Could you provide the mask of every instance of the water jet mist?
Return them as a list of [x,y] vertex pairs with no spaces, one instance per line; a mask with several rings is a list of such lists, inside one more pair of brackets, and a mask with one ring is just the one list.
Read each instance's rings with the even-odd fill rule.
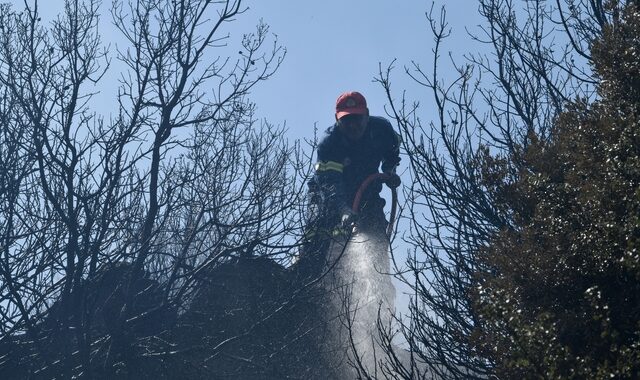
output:
[[379,321],[385,326],[389,325],[393,317],[395,297],[395,289],[390,275],[389,250],[389,242],[383,226],[369,226],[360,229],[350,236],[348,240],[334,241],[328,253],[329,265],[333,266],[325,281],[325,286],[329,292],[329,298],[326,305],[327,316],[332,320],[330,331],[330,342],[334,348],[331,359],[343,378],[354,378],[358,368],[370,374],[380,373],[380,365],[376,363],[385,356],[380,343],[378,325]]

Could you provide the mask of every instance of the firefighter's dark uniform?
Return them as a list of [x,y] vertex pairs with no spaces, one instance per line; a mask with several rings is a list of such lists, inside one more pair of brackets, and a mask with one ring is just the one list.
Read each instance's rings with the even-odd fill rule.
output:
[[[379,172],[379,167],[384,172],[393,170],[399,164],[399,139],[391,124],[385,118],[370,116],[365,133],[358,141],[351,141],[339,131],[337,125],[330,127],[318,146],[315,176],[309,183],[310,205],[307,227],[307,241],[304,255],[314,255],[317,259],[324,257],[332,238],[342,232],[338,225],[341,213],[345,208],[351,208],[355,196],[360,186],[369,175]],[[379,195],[383,184],[374,181],[363,194],[358,215],[358,228],[386,225],[383,208],[386,202]]]

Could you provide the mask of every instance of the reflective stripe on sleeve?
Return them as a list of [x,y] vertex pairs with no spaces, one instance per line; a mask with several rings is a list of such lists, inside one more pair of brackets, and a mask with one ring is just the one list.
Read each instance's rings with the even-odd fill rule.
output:
[[330,171],[335,171],[341,173],[343,172],[343,164],[333,161],[321,161],[316,164],[315,168],[317,172]]

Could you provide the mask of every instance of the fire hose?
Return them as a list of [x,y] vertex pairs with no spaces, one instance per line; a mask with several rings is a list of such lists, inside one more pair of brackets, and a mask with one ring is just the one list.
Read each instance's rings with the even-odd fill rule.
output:
[[[378,180],[384,182],[388,180],[392,175],[385,173],[375,173],[370,175],[363,181],[355,195],[354,200],[352,206],[352,211],[356,214],[359,210],[362,197],[365,191],[371,183]],[[397,194],[397,188],[389,187],[391,191],[392,199],[391,210],[388,224],[386,233],[389,238],[391,238],[395,225],[398,199]]]

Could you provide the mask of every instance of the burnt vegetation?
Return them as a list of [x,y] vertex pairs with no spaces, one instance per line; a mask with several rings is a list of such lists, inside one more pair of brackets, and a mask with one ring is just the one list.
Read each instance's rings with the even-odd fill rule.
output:
[[[305,294],[305,283],[284,268],[296,252],[301,226],[300,208],[308,164],[299,147],[286,141],[281,128],[254,119],[255,105],[246,97],[252,87],[273,75],[286,53],[262,23],[231,50],[227,24],[246,10],[239,1],[153,1],[113,2],[110,17],[127,44],[108,49],[99,36],[99,11],[107,9],[96,1],[65,1],[64,11],[50,22],[43,22],[36,2],[26,2],[21,11],[2,4],[0,11],[0,363],[0,378],[194,378],[231,377],[286,378],[288,369],[276,363],[294,352],[303,358],[311,328],[290,323],[293,315],[302,321],[299,309]],[[94,112],[96,90],[107,77],[119,80],[111,114],[107,118]],[[309,369],[301,366],[296,372],[305,378]],[[117,66],[120,75],[109,74]]]

